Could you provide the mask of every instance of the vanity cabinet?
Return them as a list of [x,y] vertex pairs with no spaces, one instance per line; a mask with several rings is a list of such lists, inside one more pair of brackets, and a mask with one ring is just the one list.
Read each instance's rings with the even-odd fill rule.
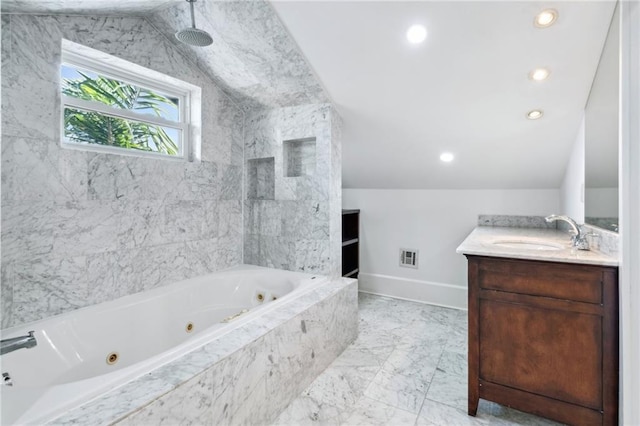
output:
[[469,370],[468,413],[475,416],[480,398],[571,425],[618,425],[618,267],[501,258],[468,255]]

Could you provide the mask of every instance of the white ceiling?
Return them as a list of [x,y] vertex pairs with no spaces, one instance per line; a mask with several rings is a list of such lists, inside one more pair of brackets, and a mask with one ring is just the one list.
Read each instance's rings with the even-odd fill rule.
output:
[[[336,104],[344,120],[343,145],[343,188],[559,188],[575,138],[614,8],[615,2],[454,2],[385,2],[363,1],[354,2],[276,1],[273,6]],[[559,19],[555,25],[544,30],[533,27],[533,16],[547,6],[559,10]],[[428,38],[421,46],[410,45],[405,38],[405,30],[414,22],[427,26]],[[529,71],[538,66],[550,67],[551,75],[547,82],[533,82],[527,78]],[[537,121],[526,120],[525,113],[534,108],[544,108],[545,116]],[[439,154],[444,151],[454,152],[456,159],[450,165],[439,162]]]
[[[297,45],[336,104],[344,121],[343,144],[343,187],[354,188],[559,188],[615,6],[613,1],[596,2],[560,1],[437,2],[369,1],[275,1],[271,4],[296,42],[292,44],[271,21],[262,1],[236,3],[198,0],[196,21],[219,39],[214,56],[193,49],[184,51],[227,90],[242,96],[267,93],[256,105],[305,102],[306,97],[297,93],[308,86],[318,99],[318,89],[308,76],[305,63],[298,60]],[[168,34],[189,24],[183,0],[2,0],[2,12],[143,14]],[[220,63],[223,57],[241,63],[244,74],[260,83],[248,90],[225,79],[225,64]],[[545,7],[555,7],[561,15],[555,26],[542,30],[533,27],[533,16]],[[426,42],[418,46],[408,44],[403,33],[413,23],[425,24],[429,34]],[[534,84],[526,75],[536,66],[550,67],[552,74],[548,81]],[[526,111],[543,107],[546,116],[537,121],[525,120]],[[457,157],[450,165],[437,160],[442,151],[452,151]],[[269,38],[269,49],[256,49],[256,37]],[[260,88],[284,86],[284,95]],[[296,75],[306,83],[294,86],[288,81]],[[233,26],[223,19],[231,15]],[[264,36],[270,29],[278,35]],[[255,77],[262,67],[264,77]]]

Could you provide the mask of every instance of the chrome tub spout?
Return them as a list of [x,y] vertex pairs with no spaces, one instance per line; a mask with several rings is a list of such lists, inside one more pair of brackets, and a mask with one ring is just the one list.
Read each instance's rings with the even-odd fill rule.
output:
[[19,349],[26,348],[31,348],[37,346],[37,341],[34,335],[34,331],[30,331],[27,335],[13,338],[5,339],[0,341],[0,355],[12,352]]

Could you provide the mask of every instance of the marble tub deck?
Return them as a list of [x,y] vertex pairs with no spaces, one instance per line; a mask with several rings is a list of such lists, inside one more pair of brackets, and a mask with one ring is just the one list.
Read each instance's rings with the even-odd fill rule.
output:
[[359,297],[360,326],[358,338],[296,399],[282,413],[272,425],[440,425],[444,426],[469,425],[558,425],[551,421],[482,400],[476,418],[467,415],[467,312],[361,293]]

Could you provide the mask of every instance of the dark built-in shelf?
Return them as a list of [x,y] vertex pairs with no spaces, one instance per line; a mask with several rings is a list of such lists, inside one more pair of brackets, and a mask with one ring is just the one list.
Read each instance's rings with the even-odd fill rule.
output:
[[345,210],[342,210],[342,276],[352,278],[357,278],[359,271],[359,216],[360,210],[353,209]]

